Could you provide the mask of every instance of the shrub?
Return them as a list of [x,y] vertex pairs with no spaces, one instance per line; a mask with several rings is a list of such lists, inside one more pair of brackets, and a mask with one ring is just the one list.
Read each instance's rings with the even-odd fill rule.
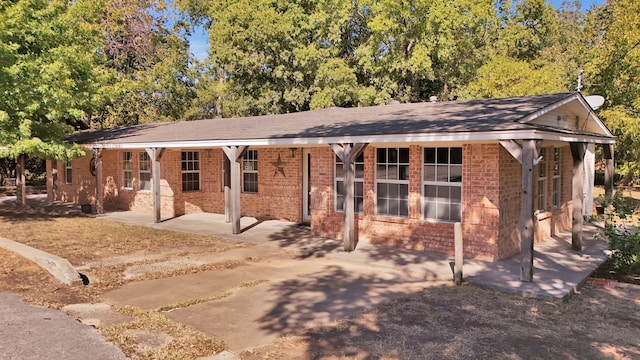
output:
[[629,273],[633,270],[640,267],[640,234],[634,229],[631,231],[623,225],[618,225],[611,222],[606,222],[605,232],[609,241],[609,249],[611,250],[610,259],[611,263],[615,270],[624,273]]
[[615,271],[622,273],[628,273],[640,268],[640,233],[633,227],[620,223],[616,223],[616,219],[629,219],[634,213],[636,206],[632,199],[624,196],[622,191],[618,191],[610,198],[601,195],[595,200],[600,204],[604,206],[605,234],[608,239],[608,247],[611,252],[610,257],[610,263]]
[[625,219],[629,217],[634,213],[635,209],[632,203],[629,199],[625,197],[622,191],[616,191],[611,198],[608,198],[603,195],[599,195],[594,201],[604,207],[606,220],[609,220],[614,217],[617,217],[621,219]]

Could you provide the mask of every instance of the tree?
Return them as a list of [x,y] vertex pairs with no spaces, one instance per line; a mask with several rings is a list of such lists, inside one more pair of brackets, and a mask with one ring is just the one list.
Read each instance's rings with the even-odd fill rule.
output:
[[[211,3],[203,7],[190,0],[179,1],[181,8],[191,12],[196,21],[209,26],[210,54],[207,64],[209,74],[224,86],[216,86],[216,94],[202,89],[198,93],[206,93],[209,100],[193,105],[213,109],[222,109],[224,116],[253,115],[299,111],[319,107],[381,104],[393,99],[404,101],[422,101],[435,94],[445,98],[453,97],[458,88],[467,84],[484,61],[486,45],[494,36],[498,23],[492,2],[487,0],[479,2],[468,0],[445,3],[423,0],[410,3],[394,1],[350,0],[287,1],[283,2],[238,0]],[[191,113],[208,113],[202,109]],[[225,95],[217,93],[222,88]]]
[[208,60],[222,71],[226,91],[223,108],[226,116],[253,115],[299,111],[308,109],[314,72],[322,56],[321,52],[312,46],[311,27],[308,16],[312,3],[290,1],[281,3],[264,0],[235,0],[227,2],[217,2],[210,7],[211,27],[209,31],[210,47]]
[[189,27],[182,21],[176,21],[172,19],[164,1],[144,0],[116,0],[106,2],[101,15],[101,22],[103,33],[102,62],[109,71],[106,81],[108,85],[99,98],[99,105],[94,113],[90,114],[92,122],[98,127],[111,127],[126,124],[132,124],[178,120],[183,119],[185,112],[195,95],[194,78],[191,67],[192,61],[188,52],[188,43],[186,39]]
[[2,155],[14,158],[22,154],[30,154],[48,158],[66,159],[82,154],[81,148],[63,143],[65,135],[81,125],[86,112],[91,109],[93,96],[99,92],[101,84],[95,81],[103,70],[96,62],[96,49],[99,42],[99,29],[97,25],[94,3],[88,0],[84,1],[57,0],[53,1],[35,0],[15,0],[0,2],[0,145],[5,146]]
[[586,81],[589,86],[586,91],[603,95],[607,101],[599,114],[617,138],[615,157],[619,171],[623,174],[625,183],[633,182],[640,173],[639,153],[640,145],[640,78],[640,3],[633,0],[613,0],[607,2],[602,6],[591,11],[588,18],[589,49],[588,53],[589,61],[585,67]]
[[521,96],[567,91],[562,81],[563,69],[553,63],[544,62],[539,66],[523,60],[518,60],[503,56],[497,56],[478,69],[477,78],[464,89],[459,92],[460,97],[468,99]]
[[557,11],[546,0],[527,0],[512,2],[507,0],[499,3],[499,16],[502,24],[494,42],[489,46],[486,63],[479,68],[467,86],[462,87],[458,93],[460,97],[469,99],[478,98],[518,96],[569,91],[575,83],[575,77],[583,61],[582,56],[584,50],[584,17],[577,3],[565,3],[561,9]]

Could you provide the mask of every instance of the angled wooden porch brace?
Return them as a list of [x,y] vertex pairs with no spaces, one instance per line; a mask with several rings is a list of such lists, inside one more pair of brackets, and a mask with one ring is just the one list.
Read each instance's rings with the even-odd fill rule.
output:
[[93,156],[92,160],[95,172],[95,176],[96,206],[96,213],[101,215],[104,211],[103,202],[104,196],[102,180],[103,179],[102,158],[102,149],[94,148],[92,150]]
[[166,148],[146,148],[145,150],[149,156],[151,160],[152,164],[152,182],[153,198],[154,220],[155,223],[159,223],[161,220],[161,170],[160,166],[161,158]]
[[232,230],[232,234],[239,234],[241,231],[240,225],[241,211],[240,207],[241,179],[241,158],[244,152],[247,148],[247,146],[224,146],[222,149],[230,162],[230,188],[231,196],[229,197],[230,205],[225,203],[225,207],[229,206],[231,214]]
[[364,143],[346,143],[342,144],[330,144],[330,146],[339,159],[344,163],[344,189],[345,189],[343,210],[344,208],[344,250],[349,252],[355,249],[357,242],[355,234],[355,220],[354,197],[354,191],[355,187],[354,183],[355,175],[355,160],[368,144]]
[[535,210],[534,199],[534,166],[541,160],[539,157],[541,142],[540,140],[523,140],[521,145],[512,140],[499,142],[522,166],[522,186],[521,205],[520,226],[521,248],[521,270],[520,281],[533,282],[534,234],[535,236],[534,223],[534,214]]

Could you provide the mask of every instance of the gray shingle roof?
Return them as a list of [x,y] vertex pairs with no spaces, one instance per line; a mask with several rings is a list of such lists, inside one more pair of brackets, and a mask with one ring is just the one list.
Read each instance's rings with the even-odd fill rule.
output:
[[415,134],[426,134],[468,132],[483,132],[529,130],[537,129],[535,125],[517,122],[534,112],[575,95],[577,93],[560,93],[556,94],[481,100],[415,103],[353,108],[332,108],[295,113],[238,118],[228,118],[179,122],[147,124],[97,131],[92,131],[75,134],[69,140],[82,144],[121,144],[221,140],[237,140],[240,145],[242,140],[259,139],[287,139]]

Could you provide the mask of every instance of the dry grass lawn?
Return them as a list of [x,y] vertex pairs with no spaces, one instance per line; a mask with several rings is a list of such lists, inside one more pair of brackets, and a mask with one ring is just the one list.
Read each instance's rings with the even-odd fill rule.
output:
[[405,360],[438,359],[640,359],[640,289],[611,289],[588,286],[566,303],[526,299],[470,286],[439,286],[383,304],[372,310],[339,322],[331,326],[312,329],[298,336],[286,337],[265,348],[243,354],[242,358],[250,360],[299,359],[401,359]]
[[221,252],[232,247],[244,246],[232,241],[201,235],[158,230],[140,226],[125,225],[97,218],[81,216],[47,210],[42,208],[22,207],[11,205],[0,206],[0,236],[5,237],[68,259],[75,266],[79,266],[89,262],[111,257],[139,252],[146,252],[151,253],[185,247],[219,247]]
[[[567,303],[552,302],[521,298],[471,286],[437,286],[381,305],[368,311],[325,327],[314,328],[296,336],[284,337],[265,348],[242,354],[243,359],[568,359],[640,359],[640,288],[606,288],[587,286]],[[225,249],[239,245],[233,242],[210,237],[149,229],[51,211],[0,204],[0,235],[67,258],[75,265],[142,252],[161,252],[179,247],[209,248]],[[157,311],[144,311],[133,308],[123,308],[118,310],[136,320],[102,329],[103,333],[134,359],[192,359],[222,351],[223,344],[181,324],[173,322]],[[121,265],[105,266],[102,275],[105,279],[111,276],[114,280],[101,282],[101,286],[64,286],[29,261],[8,251],[0,250],[0,289],[20,294],[30,302],[58,308],[66,304],[100,301],[102,292],[123,284]],[[165,334],[168,338],[166,346],[150,350],[141,350],[135,336],[140,329]]]
[[[14,240],[68,259],[75,266],[112,258],[125,258],[129,255],[154,254],[174,251],[179,249],[221,251],[248,245],[208,236],[158,230],[137,226],[132,226],[79,215],[65,211],[16,206],[12,204],[0,204],[0,236]],[[107,339],[119,345],[127,355],[135,359],[191,359],[217,353],[224,349],[224,344],[188,327],[165,318],[161,313],[128,308],[117,310],[135,319],[134,321],[100,329]],[[123,269],[128,265],[142,263],[137,261],[98,266],[91,275],[92,282],[89,287],[77,283],[70,287],[60,283],[49,274],[31,262],[12,252],[0,249],[0,289],[19,294],[28,302],[53,308],[60,308],[68,304],[100,302],[102,293],[123,285]],[[147,333],[160,332],[172,338],[167,344],[150,350],[141,348],[128,333],[132,329],[141,330]],[[203,267],[202,271],[236,266],[227,263]],[[174,276],[180,272],[173,271],[165,276]]]

